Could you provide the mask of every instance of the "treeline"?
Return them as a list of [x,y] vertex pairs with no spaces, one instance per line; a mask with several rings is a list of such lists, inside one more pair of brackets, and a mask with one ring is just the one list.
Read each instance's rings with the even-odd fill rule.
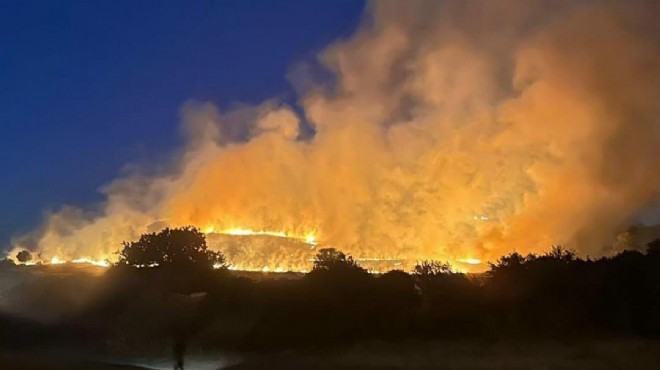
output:
[[[224,256],[207,249],[202,233],[192,227],[145,235],[137,242],[125,243],[119,263],[101,277],[91,302],[60,321],[56,330],[69,338],[116,351],[145,351],[144,347],[171,348],[172,337],[181,338],[193,348],[213,348],[257,350],[340,344],[366,340],[389,340],[465,339],[488,340],[539,338],[582,338],[612,336],[660,337],[660,240],[650,243],[646,252],[628,251],[594,260],[580,258],[572,251],[556,247],[542,255],[511,253],[492,263],[485,274],[473,275],[454,272],[449,264],[433,261],[421,261],[412,272],[393,271],[383,274],[370,274],[348,255],[334,249],[321,249],[316,256],[312,271],[303,275],[274,274],[268,279],[251,279],[239,276],[226,269]],[[51,301],[59,289],[49,279],[47,289],[33,289],[42,293],[30,298],[29,305],[37,305],[46,290]],[[68,283],[68,298],[76,290]]]
[[660,250],[657,246],[645,254],[629,251],[610,258],[588,260],[578,259],[573,252],[556,247],[546,254],[525,256],[515,253],[502,257],[481,277],[452,272],[450,265],[430,261],[419,264],[411,275],[401,271],[392,271],[382,275],[371,275],[337,251],[321,251],[320,255],[332,254],[338,257],[327,263],[318,257],[313,271],[298,281],[273,281],[256,283],[254,287],[258,292],[255,307],[262,307],[261,316],[245,339],[251,346],[264,347],[286,343],[293,344],[325,342],[344,342],[348,339],[380,339],[395,340],[415,338],[426,339],[491,339],[535,337],[560,338],[612,335],[656,337],[660,332]]
[[[459,339],[497,340],[508,338],[568,338],[618,336],[660,337],[660,240],[650,243],[646,252],[626,251],[614,256],[595,260],[579,258],[574,252],[557,247],[542,255],[510,253],[491,264],[489,271],[478,276],[454,272],[449,264],[432,261],[419,262],[412,273],[393,271],[381,275],[370,274],[349,256],[335,249],[321,249],[315,258],[313,270],[299,278],[249,279],[235,276],[229,270],[208,268],[212,263],[204,253],[205,247],[196,235],[197,247],[192,255],[170,249],[164,257],[149,250],[149,257],[160,262],[142,261],[136,250],[145,247],[138,242],[126,244],[122,255],[130,255],[133,263],[121,262],[106,274],[106,290],[95,304],[67,321],[70,327],[103,337],[104,343],[127,348],[146,343],[165,345],[171,332],[182,333],[195,345],[206,348],[268,349],[336,344],[362,340]],[[224,261],[223,257],[213,254],[212,261]]]

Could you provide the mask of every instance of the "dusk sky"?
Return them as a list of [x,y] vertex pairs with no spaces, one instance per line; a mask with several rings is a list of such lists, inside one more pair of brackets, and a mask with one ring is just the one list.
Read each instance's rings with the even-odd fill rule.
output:
[[297,61],[310,58],[332,41],[350,35],[356,28],[364,8],[363,2],[350,0],[317,2],[303,1],[201,1],[119,1],[107,2],[85,1],[3,1],[0,7],[0,161],[1,174],[0,204],[3,214],[0,224],[0,249],[8,248],[11,235],[29,230],[38,225],[45,210],[56,210],[64,204],[84,206],[103,200],[97,189],[115,178],[127,163],[154,161],[167,156],[181,143],[178,127],[180,107],[188,100],[210,101],[222,107],[237,102],[255,103],[273,97],[295,104],[295,96],[286,74]]

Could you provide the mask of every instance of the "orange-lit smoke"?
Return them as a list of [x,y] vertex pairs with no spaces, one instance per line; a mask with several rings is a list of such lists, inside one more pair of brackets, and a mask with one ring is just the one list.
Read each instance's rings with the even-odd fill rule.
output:
[[[660,28],[655,18],[660,11],[657,1],[502,1],[383,1],[370,4],[361,27],[349,38],[332,44],[313,61],[296,65],[289,76],[300,93],[300,111],[275,100],[223,112],[211,103],[187,103],[181,111],[186,144],[168,170],[155,175],[134,174],[117,179],[103,190],[108,199],[96,212],[67,207],[48,216],[40,230],[15,239],[15,247],[37,250],[44,258],[110,260],[122,241],[134,239],[144,232],[191,224],[206,230],[255,230],[282,233],[300,238],[314,237],[314,244],[335,246],[359,258],[438,259],[472,266],[511,251],[538,252],[558,243],[592,256],[606,253],[616,234],[643,208],[659,199],[660,179]],[[234,265],[275,270],[310,265],[305,254],[289,254],[277,248],[255,248],[234,256]],[[324,68],[335,76],[330,83],[313,73]]]

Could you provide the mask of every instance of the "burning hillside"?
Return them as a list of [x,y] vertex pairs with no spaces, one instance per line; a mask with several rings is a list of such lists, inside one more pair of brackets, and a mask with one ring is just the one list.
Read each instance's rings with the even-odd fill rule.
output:
[[[311,234],[303,236],[288,235],[284,232],[264,231],[257,231],[246,229],[233,229],[217,231],[206,228],[205,233],[209,249],[222,251],[229,261],[229,270],[264,272],[306,272],[310,269],[315,256],[319,249],[325,247],[317,245],[315,237]],[[418,261],[404,257],[384,256],[359,256],[354,258],[361,266],[374,273],[384,272],[394,269],[410,270]],[[22,263],[27,266],[40,265],[45,266],[74,265],[87,265],[105,268],[110,267],[117,257],[116,255],[108,256],[102,259],[53,257],[45,260],[42,255],[30,256],[30,260]],[[454,269],[458,271],[469,271],[475,268],[480,269],[481,260],[476,259],[464,259],[454,261]]]

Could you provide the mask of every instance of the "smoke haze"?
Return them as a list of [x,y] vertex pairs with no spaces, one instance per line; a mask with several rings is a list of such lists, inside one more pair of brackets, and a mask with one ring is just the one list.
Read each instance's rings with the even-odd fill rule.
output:
[[[248,229],[281,231],[294,236],[314,235],[319,245],[335,246],[359,258],[439,259],[453,261],[472,259],[489,260],[509,251],[538,252],[558,243],[593,256],[609,253],[617,234],[651,204],[658,204],[660,182],[660,29],[656,18],[660,4],[653,1],[383,1],[371,3],[358,30],[350,37],[328,46],[315,60],[295,65],[289,77],[299,92],[299,108],[274,100],[225,111],[210,103],[187,102],[182,109],[182,130],[187,142],[167,169],[153,175],[138,171],[118,178],[102,190],[108,199],[95,210],[67,207],[46,216],[43,225],[32,233],[14,238],[14,246],[38,251],[42,257],[112,259],[121,242],[167,226],[194,225],[206,230]],[[231,262],[244,266],[302,268],[310,263],[296,254],[282,256],[279,248],[262,248]]]

